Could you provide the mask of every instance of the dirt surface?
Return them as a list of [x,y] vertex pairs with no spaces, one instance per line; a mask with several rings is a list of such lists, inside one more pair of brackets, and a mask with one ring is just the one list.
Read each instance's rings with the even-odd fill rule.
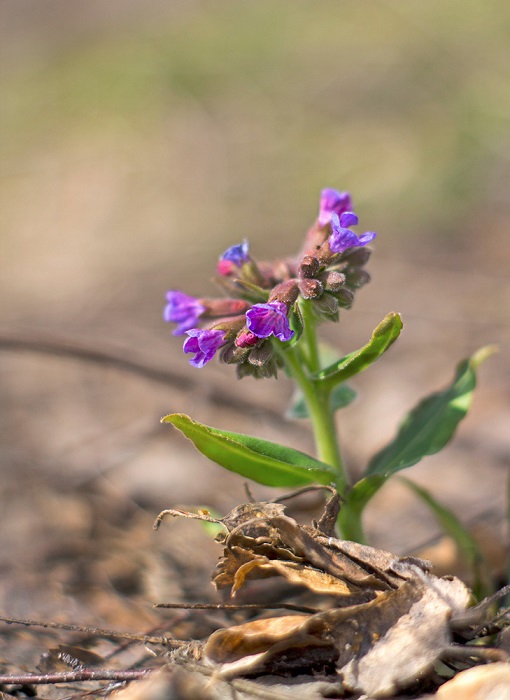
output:
[[[3,614],[145,633],[208,634],[223,623],[217,614],[155,611],[153,603],[216,600],[209,578],[219,553],[209,534],[196,522],[171,522],[155,534],[151,523],[163,507],[202,505],[224,514],[246,498],[241,480],[204,460],[176,431],[159,423],[161,416],[178,410],[217,427],[250,433],[307,451],[314,449],[308,428],[281,419],[292,390],[287,381],[236,381],[228,367],[191,368],[160,317],[166,288],[181,288],[191,294],[208,294],[217,254],[246,236],[261,259],[295,250],[316,212],[319,191],[324,185],[352,190],[362,225],[379,233],[369,267],[373,279],[337,327],[324,328],[326,338],[348,352],[366,341],[373,327],[392,309],[404,314],[404,334],[385,359],[356,381],[360,399],[339,416],[340,433],[354,473],[393,434],[401,417],[422,395],[449,382],[456,362],[484,344],[498,343],[501,351],[483,366],[473,408],[452,445],[407,473],[455,510],[480,541],[494,579],[503,582],[508,536],[505,521],[510,453],[510,320],[508,169],[503,125],[508,115],[502,70],[510,43],[505,33],[506,2],[464,11],[464,3],[432,3],[412,9],[393,2],[343,3],[343,12],[332,17],[331,3],[245,6],[234,2],[107,3],[45,2],[3,2],[2,19],[1,199],[2,309],[0,322],[1,442],[0,610]],[[396,481],[382,489],[365,514],[370,544],[401,554],[419,554],[435,561],[437,573],[469,574],[430,513]],[[13,626],[0,629],[0,654],[8,670],[33,669],[51,645],[76,643],[76,632],[28,630]],[[320,502],[309,496],[293,512],[300,521],[309,520]],[[127,665],[146,651],[129,647]],[[253,487],[258,500],[269,496],[268,489]]]

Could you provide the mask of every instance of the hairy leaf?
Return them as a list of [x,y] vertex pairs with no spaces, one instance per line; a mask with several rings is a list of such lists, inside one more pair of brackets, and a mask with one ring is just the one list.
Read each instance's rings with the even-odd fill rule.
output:
[[472,356],[459,364],[453,382],[444,391],[431,395],[418,404],[403,422],[396,437],[389,445],[374,456],[367,467],[364,478],[357,482],[346,495],[344,504],[339,516],[339,523],[345,536],[357,541],[364,541],[364,536],[361,521],[363,511],[369,501],[392,474],[415,464],[425,456],[439,451],[452,437],[458,424],[468,411],[476,383],[476,370],[481,363],[495,351],[493,346],[482,348]]
[[446,445],[453,436],[458,424],[465,416],[470,406],[476,383],[476,370],[481,363],[494,352],[494,347],[484,347],[458,365],[454,379],[447,388],[424,399],[407,415],[401,425],[395,438],[370,460],[365,475],[382,474],[387,476],[416,464],[425,456],[436,453]]
[[370,341],[363,347],[345,356],[326,368],[314,374],[313,378],[317,381],[324,382],[327,387],[334,387],[366,369],[382,355],[393,343],[398,337],[403,326],[399,313],[392,312],[386,316],[373,332]]
[[194,443],[195,447],[208,458],[227,469],[265,485],[277,487],[292,487],[313,483],[330,484],[335,478],[334,470],[329,466],[297,450],[251,436],[238,433],[219,430],[202,424],[183,414],[172,414],[163,418],[162,422],[172,424]]

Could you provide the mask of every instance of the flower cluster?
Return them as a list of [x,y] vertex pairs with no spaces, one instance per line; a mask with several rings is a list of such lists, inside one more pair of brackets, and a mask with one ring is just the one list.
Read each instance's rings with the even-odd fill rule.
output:
[[358,222],[349,193],[326,188],[321,194],[319,216],[308,233],[300,255],[281,261],[258,263],[251,257],[248,241],[232,246],[220,256],[217,268],[219,284],[231,298],[215,299],[198,299],[177,290],[169,290],[163,319],[177,324],[174,335],[188,334],[182,349],[193,356],[189,362],[196,367],[203,367],[219,350],[221,362],[236,364],[238,377],[249,375],[256,377],[276,376],[277,368],[283,366],[281,355],[286,343],[297,340],[302,323],[301,304],[309,304],[316,319],[338,320],[339,308],[351,308],[355,291],[371,279],[363,268],[371,253],[365,246],[375,238],[375,233],[367,232],[358,237],[352,229]]

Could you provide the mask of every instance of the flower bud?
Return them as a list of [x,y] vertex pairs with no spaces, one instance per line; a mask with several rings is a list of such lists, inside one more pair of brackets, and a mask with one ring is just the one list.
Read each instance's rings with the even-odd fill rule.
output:
[[272,358],[274,353],[272,344],[269,342],[263,342],[259,347],[253,348],[248,357],[248,362],[253,365],[259,367],[263,365],[268,363]]
[[299,281],[299,289],[302,296],[306,299],[315,299],[321,296],[323,292],[323,286],[321,282],[317,279],[312,279],[306,278]]
[[277,377],[277,363],[273,357],[270,361],[259,366],[253,365],[249,362],[245,362],[238,364],[236,370],[238,379],[242,379],[243,377],[250,376],[254,377],[255,379]]
[[316,256],[321,266],[327,266],[333,262],[333,261],[337,260],[339,256],[331,251],[328,241],[327,240],[317,249]]
[[245,348],[254,346],[260,340],[257,336],[246,328],[245,328],[239,332],[235,341],[235,345],[241,348]]
[[333,293],[337,292],[346,282],[346,278],[344,274],[335,270],[329,270],[320,275],[320,279],[323,284],[325,290]]
[[371,278],[368,272],[360,268],[356,268],[352,270],[346,270],[346,284],[350,287],[355,289],[360,288],[364,285],[369,282]]
[[265,278],[273,280],[273,286],[275,283],[275,281],[285,281],[295,276],[295,271],[294,269],[295,265],[292,265],[291,261],[278,259],[273,262],[269,264],[268,271],[270,268],[270,276]]
[[269,302],[274,302],[276,301],[285,303],[288,306],[292,305],[297,299],[299,293],[297,280],[291,279],[275,286],[270,294]]
[[349,266],[354,267],[361,267],[366,264],[371,254],[371,250],[365,247],[351,248],[344,252],[341,257],[342,262],[345,261]]
[[347,309],[351,307],[354,300],[354,293],[350,290],[345,287],[343,287],[335,293],[335,297],[337,301],[339,306]]
[[338,320],[338,300],[329,293],[325,292],[320,298],[313,300],[313,308],[317,315],[328,320]]
[[228,364],[236,364],[241,363],[245,361],[250,351],[249,348],[245,348],[237,347],[234,343],[230,342],[220,350],[220,354],[219,356],[220,362]]
[[316,276],[320,268],[320,263],[318,259],[314,256],[307,254],[302,259],[299,265],[299,273],[300,277],[305,278],[312,278]]
[[243,314],[251,305],[247,302],[239,299],[205,299],[201,301],[205,309],[205,310],[201,317],[218,317]]
[[236,278],[217,277],[213,279],[226,293],[235,297],[239,297],[251,303],[264,302],[268,300],[268,292],[257,286]]

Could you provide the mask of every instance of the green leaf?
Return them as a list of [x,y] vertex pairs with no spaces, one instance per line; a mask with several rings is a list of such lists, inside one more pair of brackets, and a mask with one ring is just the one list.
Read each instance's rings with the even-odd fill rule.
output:
[[303,453],[281,445],[243,434],[219,430],[202,424],[183,414],[172,414],[163,418],[162,422],[172,424],[194,443],[195,447],[208,458],[227,469],[262,484],[275,487],[291,487],[305,485],[311,483],[330,484],[335,478],[335,473],[333,468]]
[[445,533],[453,539],[460,554],[473,573],[473,590],[479,600],[487,596],[493,591],[488,579],[486,566],[481,552],[476,541],[455,514],[448,508],[437,501],[431,493],[427,490],[404,477],[398,479],[405,484],[431,509]]
[[344,538],[363,542],[362,514],[369,501],[381,487],[395,472],[413,465],[426,455],[435,453],[444,446],[453,435],[456,427],[468,410],[476,383],[476,370],[482,362],[495,352],[494,345],[479,349],[472,357],[459,364],[454,380],[448,388],[423,400],[405,419],[394,441],[375,456],[368,465],[364,478],[357,482],[347,494],[339,516],[339,522]]
[[445,390],[431,395],[420,402],[404,419],[394,440],[372,458],[364,475],[383,474],[387,476],[416,464],[425,456],[436,453],[446,445],[452,437],[459,423],[465,416],[470,406],[476,382],[476,370],[481,363],[496,350],[492,345],[481,349],[458,365],[453,381]]
[[312,375],[313,380],[325,383],[326,387],[331,388],[345,381],[351,377],[365,370],[383,354],[387,351],[399,335],[403,325],[401,318],[398,313],[392,312],[386,316],[373,332],[370,341],[363,347],[343,357],[324,369]]
[[[354,401],[357,395],[355,391],[346,384],[340,384],[331,391],[331,407],[334,412],[339,409],[349,405]],[[309,417],[307,406],[302,392],[299,389],[294,395],[290,406],[286,414],[287,417],[293,419],[299,418],[300,419]]]

